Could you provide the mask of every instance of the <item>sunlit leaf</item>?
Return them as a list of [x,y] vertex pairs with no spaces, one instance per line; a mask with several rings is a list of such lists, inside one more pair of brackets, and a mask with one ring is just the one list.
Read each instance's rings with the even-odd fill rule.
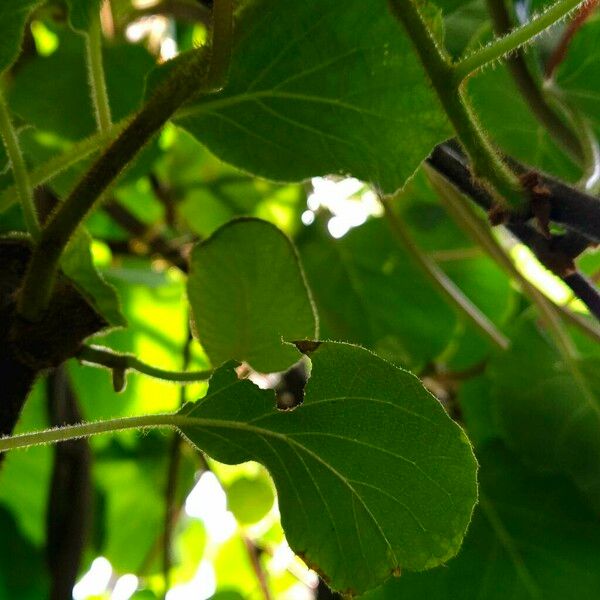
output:
[[255,219],[240,219],[223,226],[207,240],[197,245],[192,254],[188,292],[198,338],[215,367],[230,359],[247,362],[259,372],[272,372],[286,370],[301,357],[294,346],[283,342],[315,338],[318,332],[316,316],[295,248],[282,232],[269,223]]
[[264,477],[258,477],[252,478],[243,476],[237,479],[227,487],[227,502],[228,508],[234,515],[238,521],[243,524],[251,524],[260,521],[268,512],[272,507],[274,498],[272,489],[268,482]]
[[81,227],[71,240],[67,249],[62,258],[61,265],[63,270],[75,284],[78,288],[91,302],[95,308],[106,320],[111,326],[125,326],[127,323],[121,311],[120,302],[116,289],[104,280],[94,265],[91,250],[91,236]]

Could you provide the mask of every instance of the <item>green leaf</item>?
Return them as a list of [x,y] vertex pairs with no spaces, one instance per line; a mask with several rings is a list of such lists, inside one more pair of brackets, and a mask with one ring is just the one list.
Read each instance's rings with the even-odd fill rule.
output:
[[[489,69],[470,79],[469,91],[472,96],[475,109],[485,128],[502,150],[522,161],[567,180],[576,180],[580,174],[580,169],[560,150],[544,127],[537,119],[519,92],[505,65],[501,65],[493,70]],[[517,114],[519,120],[514,120]]]
[[392,237],[385,222],[380,219],[374,219],[359,228],[354,229],[341,239],[335,240],[327,233],[319,222],[309,229],[300,243],[300,252],[323,325],[323,335],[364,345],[376,352],[397,362],[415,368],[432,359],[442,351],[453,333],[456,319],[454,312],[439,295],[419,269]]
[[237,29],[242,35],[236,47],[228,85],[221,93],[198,101],[182,110],[178,121],[220,158],[252,173],[275,180],[296,181],[328,173],[348,173],[375,184],[386,192],[392,192],[403,185],[435,145],[451,135],[451,130],[408,38],[391,16],[385,0],[348,0],[341,5],[338,0],[258,0],[242,13]]
[[49,592],[49,579],[42,549],[34,546],[19,530],[13,516],[4,507],[0,506],[0,529],[2,533],[2,544],[0,548],[0,598],[17,598],[21,600],[36,600],[47,597]]
[[67,0],[67,4],[69,8],[69,20],[71,25],[76,31],[83,32],[87,32],[91,25],[92,21],[99,13],[102,0]]
[[262,519],[269,511],[273,504],[274,499],[273,490],[266,479],[260,476],[252,478],[243,476],[237,479],[227,487],[227,502],[228,508],[234,515],[240,524],[251,524],[256,523]]
[[600,557],[600,525],[596,517],[582,501],[569,481],[561,477],[536,475],[523,467],[515,456],[498,443],[485,446],[480,455],[480,504],[476,510],[460,555],[446,566],[423,574],[407,574],[364,596],[365,600],[421,600],[426,597],[435,600],[480,599],[491,600],[563,600],[574,598],[581,600],[596,600],[600,586],[600,572],[597,567]]
[[24,28],[32,11],[37,5],[41,3],[41,0],[4,0],[0,5],[0,74],[11,65],[19,54]]
[[80,227],[71,240],[61,260],[61,267],[64,272],[75,284],[78,288],[90,301],[99,314],[112,326],[126,326],[127,322],[121,311],[120,301],[115,288],[104,280],[94,265],[91,249],[92,238],[84,228]]
[[197,403],[184,406],[176,420],[185,435],[215,459],[232,465],[254,459],[267,466],[276,484],[283,524],[290,546],[308,565],[323,574],[334,589],[361,594],[400,569],[423,570],[443,563],[458,552],[476,497],[476,463],[466,436],[414,376],[384,361],[363,349],[343,343],[322,343],[312,355],[312,375],[307,385],[304,403],[293,411],[277,411],[272,393],[260,390],[248,381],[237,380],[231,364],[215,372],[207,397]]
[[[46,510],[51,480],[53,450],[47,446],[39,446],[24,452],[11,452],[6,456],[0,469],[0,503],[14,515],[20,530],[35,546],[42,547],[45,539],[46,523]],[[39,380],[30,393],[14,433],[21,433],[48,428],[47,405],[44,380]]]
[[598,100],[600,96],[600,53],[597,42],[600,31],[600,19],[596,18],[591,18],[579,29],[569,45],[565,59],[560,65],[556,74],[556,82],[569,104],[574,106],[590,119],[596,132],[600,131],[600,117],[598,113]]
[[[27,123],[41,130],[54,133],[70,140],[78,140],[92,134],[97,130],[90,95],[85,59],[84,38],[66,29],[60,31],[60,45],[56,52],[47,57],[36,57],[26,63],[16,74],[8,95],[10,108]],[[155,65],[154,60],[147,50],[140,46],[128,44],[116,44],[103,49],[107,88],[114,121],[119,121],[138,108],[142,100],[146,74]]]
[[256,370],[262,372],[284,371],[301,357],[295,347],[283,342],[315,338],[318,334],[317,319],[295,248],[286,236],[274,226],[264,221],[248,218],[232,221],[218,230],[207,240],[196,246],[192,254],[188,287],[188,295],[194,318],[197,335],[213,364],[217,366],[228,360],[246,361]]
[[598,402],[600,391],[600,360],[593,358],[573,361],[573,368],[566,364],[554,348],[538,329],[533,319],[522,319],[512,340],[511,352],[499,355],[492,364],[493,392],[501,428],[509,443],[530,464],[543,470],[568,474],[595,508],[600,511],[600,409]]

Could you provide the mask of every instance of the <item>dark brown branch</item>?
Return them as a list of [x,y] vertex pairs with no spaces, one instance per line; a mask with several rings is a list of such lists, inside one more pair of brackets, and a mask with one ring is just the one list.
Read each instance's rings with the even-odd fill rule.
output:
[[150,253],[159,255],[184,272],[188,269],[187,261],[183,255],[180,248],[174,246],[162,236],[155,233],[142,221],[116,201],[112,201],[103,206],[103,210],[121,227],[129,233],[135,238],[146,244]]
[[[530,248],[542,264],[560,276],[576,295],[583,301],[594,316],[600,321],[600,294],[591,281],[571,268],[564,268],[571,265],[578,251],[586,248],[589,244],[588,238],[578,233],[571,233],[566,237],[552,237],[549,241],[530,224],[521,222],[506,224],[507,229],[518,239]],[[490,210],[494,204],[493,199],[484,188],[475,182],[463,156],[452,145],[442,144],[434,150],[428,161],[431,166],[457,188],[485,210]],[[598,229],[600,233],[600,202],[546,176],[542,176],[544,184],[549,186],[552,220],[560,222],[556,215],[563,216],[568,215],[571,221],[574,213],[582,221],[584,209],[592,205],[592,215],[587,214],[589,225],[595,215],[598,220]],[[563,206],[559,206],[565,196],[558,195],[558,190],[567,191],[572,203],[566,203],[571,210]]]
[[[163,572],[165,599],[170,587],[170,573],[173,561],[172,552],[173,531],[180,511],[177,506],[177,485],[181,462],[182,438],[178,433],[174,433],[172,437],[165,493],[165,513],[162,544],[163,542]],[[190,365],[192,333],[188,321],[187,336],[183,349],[182,370],[187,371]],[[180,391],[180,406],[186,402],[186,388],[182,387]]]

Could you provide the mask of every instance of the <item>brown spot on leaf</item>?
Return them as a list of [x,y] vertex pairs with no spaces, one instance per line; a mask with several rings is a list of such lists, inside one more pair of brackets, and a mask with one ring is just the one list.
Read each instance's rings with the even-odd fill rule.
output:
[[301,341],[294,341],[293,343],[302,354],[308,355],[313,352],[317,350],[321,344],[321,341],[303,340]]

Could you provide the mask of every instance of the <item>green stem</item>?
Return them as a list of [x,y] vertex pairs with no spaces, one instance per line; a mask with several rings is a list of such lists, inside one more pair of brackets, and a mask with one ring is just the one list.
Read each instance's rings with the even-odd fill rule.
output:
[[389,0],[394,15],[402,23],[412,42],[430,79],[444,110],[448,117],[469,157],[475,176],[490,184],[502,198],[495,196],[501,205],[503,198],[511,208],[517,209],[522,208],[525,202],[517,179],[500,158],[483,132],[473,111],[470,106],[464,90],[460,84],[461,78],[457,77],[456,70],[436,43],[412,0]]
[[196,49],[179,61],[165,81],[158,87],[150,99],[114,141],[96,161],[67,198],[50,217],[37,245],[26,273],[17,308],[21,316],[30,321],[38,321],[49,303],[62,254],[69,240],[81,222],[93,208],[103,192],[152,137],[184,103],[199,93],[210,93],[221,89],[226,80],[232,43],[233,9],[233,0],[215,0],[214,6],[213,41],[208,66],[204,49]]
[[88,69],[88,76],[96,119],[99,131],[105,133],[109,131],[112,123],[111,113],[104,71],[102,51],[102,30],[99,15],[96,15],[93,19],[86,37],[86,54]]
[[[30,184],[34,188],[48,181],[71,166],[80,162],[104,146],[115,137],[123,128],[125,123],[122,121],[110,127],[110,131],[97,133],[81,141],[74,144],[65,151],[50,159],[41,165],[35,168],[29,173]],[[4,212],[14,203],[17,192],[16,186],[11,186],[0,194],[0,213]]]
[[21,150],[17,134],[13,126],[9,110],[3,95],[0,90],[0,134],[3,138],[7,154],[12,167],[17,193],[22,206],[26,226],[34,241],[38,240],[40,236],[40,225],[34,201],[33,190]]
[[94,435],[132,429],[157,428],[172,428],[176,427],[174,420],[175,415],[167,414],[158,414],[114,419],[102,421],[65,426],[36,432],[21,434],[15,436],[0,438],[0,453],[15,449],[24,448],[40,445],[45,445],[93,436]]
[[461,81],[486,65],[498,60],[531,41],[542,32],[566,16],[573,10],[586,1],[582,0],[558,0],[556,3],[539,16],[528,23],[514,30],[505,36],[497,39],[488,45],[458,62],[456,66],[456,74]]
[[494,325],[462,292],[454,283],[430,258],[425,255],[415,243],[403,222],[393,211],[389,205],[389,199],[381,201],[386,219],[393,232],[438,291],[463,315],[495,346],[503,351],[509,348],[510,342]]
[[105,367],[112,370],[118,370],[122,371],[133,370],[158,379],[178,383],[190,383],[209,380],[213,373],[213,370],[194,371],[170,371],[154,367],[141,361],[135,356],[131,354],[119,354],[108,348],[104,348],[95,346],[83,346],[78,353],[77,357],[84,362],[96,366]]

